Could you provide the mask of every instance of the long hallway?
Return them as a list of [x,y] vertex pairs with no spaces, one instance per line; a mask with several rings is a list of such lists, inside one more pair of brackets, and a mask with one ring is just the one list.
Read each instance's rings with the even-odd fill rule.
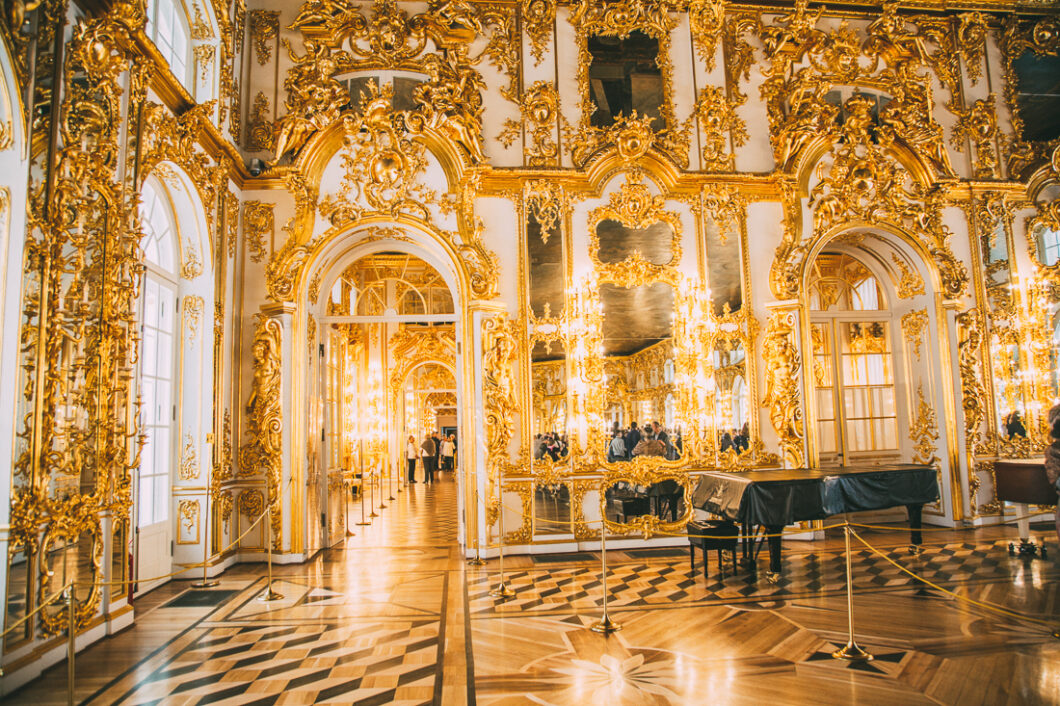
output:
[[[829,655],[846,640],[845,591],[841,534],[810,544],[789,542],[782,581],[774,585],[745,573],[720,575],[712,553],[709,578],[689,567],[686,547],[609,551],[612,617],[625,628],[607,639],[586,629],[600,616],[601,587],[598,552],[514,557],[505,561],[516,597],[501,601],[488,595],[497,578],[495,561],[480,570],[465,566],[456,543],[456,485],[446,473],[434,486],[412,485],[380,510],[372,525],[302,566],[277,567],[275,589],[284,598],[264,604],[264,566],[236,566],[225,573],[218,588],[200,592],[179,581],[168,584],[137,602],[137,626],[89,648],[77,658],[77,701],[95,704],[525,704],[837,704],[1051,704],[1060,692],[1060,643],[1034,622],[989,616],[914,582],[885,560],[863,549],[855,553],[856,625],[859,643],[877,657],[867,665],[834,660]],[[946,588],[1048,621],[1060,615],[1060,553],[1045,528],[1035,534],[1049,545],[1048,560],[1010,558],[1006,546],[1015,530],[929,531],[922,556],[908,556],[904,527],[865,533],[865,538],[891,558]],[[65,662],[4,702],[43,705],[66,703]],[[350,520],[359,520],[359,504],[353,503]]]

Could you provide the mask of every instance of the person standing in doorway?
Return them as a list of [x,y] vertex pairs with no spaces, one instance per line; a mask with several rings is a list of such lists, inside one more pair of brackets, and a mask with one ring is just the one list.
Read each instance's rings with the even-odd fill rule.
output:
[[421,455],[425,478],[425,484],[431,484],[434,479],[436,445],[430,433],[425,438],[420,447]]
[[435,455],[434,470],[438,472],[443,469],[441,453],[441,441],[439,436],[436,432],[431,434],[435,445]]
[[416,446],[414,436],[409,435],[406,446],[407,472],[407,479],[409,483],[416,483],[415,474],[416,461],[419,455],[419,451]]
[[451,434],[442,440],[441,445],[441,455],[443,464],[442,466],[445,471],[453,471],[453,463],[454,447]]

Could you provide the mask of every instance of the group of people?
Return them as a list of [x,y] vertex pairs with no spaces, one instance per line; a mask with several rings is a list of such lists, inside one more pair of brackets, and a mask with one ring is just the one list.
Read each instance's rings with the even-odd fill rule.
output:
[[407,479],[409,483],[416,483],[415,472],[417,459],[422,462],[425,484],[433,484],[436,471],[454,471],[456,444],[455,435],[441,436],[436,432],[431,432],[426,435],[422,443],[417,446],[414,435],[408,435],[406,447],[407,473]]
[[679,458],[683,449],[683,442],[680,430],[673,434],[668,431],[657,421],[648,423],[641,429],[634,420],[627,429],[613,428],[608,450],[608,462],[624,461],[640,456],[663,457],[672,460]]
[[568,442],[566,434],[561,435],[553,431],[542,434],[538,434],[534,437],[533,450],[533,458],[536,460],[541,460],[547,457],[555,462],[567,455],[568,447]]
[[725,431],[721,434],[719,450],[722,453],[730,449],[739,454],[750,449],[750,436],[748,423],[745,423],[739,431],[735,428]]

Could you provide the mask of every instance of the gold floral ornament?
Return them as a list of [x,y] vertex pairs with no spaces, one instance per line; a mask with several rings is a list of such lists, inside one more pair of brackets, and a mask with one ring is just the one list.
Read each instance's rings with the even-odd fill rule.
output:
[[260,91],[255,96],[252,104],[250,117],[247,126],[247,135],[246,146],[248,151],[267,151],[272,149],[276,132],[274,124],[269,118],[270,107],[268,98],[264,92]]
[[380,91],[373,82],[369,82],[364,110],[360,115],[343,117],[344,139],[342,161],[344,172],[339,193],[320,199],[319,211],[336,226],[356,221],[366,210],[396,215],[401,212],[411,213],[425,220],[431,218],[427,205],[438,201],[434,191],[423,185],[419,179],[427,167],[426,149],[422,142],[412,139],[405,127],[405,113],[392,111],[392,87],[386,83]]
[[939,463],[939,458],[935,455],[936,449],[936,443],[939,437],[935,412],[924,396],[922,385],[917,386],[917,396],[916,415],[910,430],[910,439],[914,444],[914,463],[934,466]]
[[896,253],[892,253],[892,261],[895,265],[899,273],[899,280],[897,286],[897,295],[899,299],[908,299],[925,293],[925,283],[916,267],[911,267],[905,260]]
[[275,227],[274,204],[255,200],[243,202],[243,237],[249,252],[250,261],[259,263],[267,259],[269,243],[275,235]]
[[521,0],[520,11],[523,22],[524,30],[530,41],[532,54],[534,58],[535,66],[540,64],[544,57],[546,47],[553,32],[556,16],[556,0]]
[[487,473],[488,480],[487,501],[488,516],[487,525],[491,526],[496,522],[499,512],[498,503],[500,496],[499,480],[501,472],[510,465],[509,446],[514,432],[515,418],[517,413],[511,367],[516,358],[516,342],[513,322],[502,314],[482,320],[483,370],[483,403],[485,414]]
[[713,171],[726,171],[734,168],[734,155],[727,147],[727,141],[731,135],[733,147],[740,147],[747,143],[748,136],[746,124],[736,111],[735,103],[727,99],[722,88],[714,86],[708,86],[701,90],[694,114],[698,118],[702,139],[702,169]]
[[272,53],[271,42],[278,36],[280,11],[258,10],[250,10],[249,21],[250,32],[256,56],[257,63],[262,66],[268,64],[271,59]]
[[0,122],[0,151],[4,151],[11,148],[14,144],[13,127],[11,121]]
[[966,141],[971,143],[971,148],[974,155],[974,171],[977,178],[986,179],[997,178],[999,174],[999,164],[995,147],[998,131],[995,100],[994,94],[990,94],[988,98],[976,100],[968,109],[962,109],[954,103],[947,106],[958,117],[953,129],[951,142],[958,151],[964,152],[966,148]]
[[982,381],[980,357],[982,346],[982,329],[980,310],[972,308],[955,316],[959,334],[958,348],[958,365],[960,377],[966,446],[969,459],[973,458],[979,446],[981,435],[981,425],[986,416],[986,392]]
[[558,163],[559,147],[555,139],[554,134],[559,116],[559,97],[553,82],[538,80],[528,89],[519,105],[522,118],[522,123],[510,119],[506,120],[503,131],[497,137],[506,148],[512,145],[524,129],[529,136],[531,141],[525,146],[525,157],[529,166],[553,166]]
[[281,389],[281,326],[279,322],[263,314],[256,314],[257,323],[253,345],[253,359],[254,373],[251,396],[247,404],[247,436],[249,440],[240,450],[240,466],[243,473],[250,471],[264,475],[271,516],[274,549],[282,550],[282,499],[281,495],[282,463],[282,431],[283,427]]
[[912,346],[913,352],[917,360],[921,360],[921,347],[923,343],[923,333],[928,324],[928,315],[926,309],[919,309],[904,314],[901,319],[901,325],[904,335],[906,341]]
[[264,497],[260,490],[245,490],[240,493],[237,503],[240,514],[249,519],[255,519],[261,515],[264,510]]
[[697,53],[707,66],[708,71],[713,71],[715,67],[717,47],[723,33],[725,22],[725,5],[724,0],[690,0],[688,7],[688,18]]
[[803,467],[805,459],[803,445],[803,414],[799,390],[799,377],[802,364],[796,341],[796,313],[776,310],[769,315],[764,336],[763,353],[766,365],[766,395],[762,404],[767,408],[771,424],[777,434],[785,461],[792,467]]

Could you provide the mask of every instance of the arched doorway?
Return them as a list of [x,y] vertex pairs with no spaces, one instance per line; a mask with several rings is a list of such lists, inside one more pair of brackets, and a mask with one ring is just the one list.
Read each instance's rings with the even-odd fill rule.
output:
[[[322,398],[325,403],[324,456],[328,478],[344,473],[356,479],[355,486],[373,482],[377,499],[406,486],[406,440],[412,435],[418,448],[429,434],[451,433],[459,440],[461,390],[457,362],[458,316],[454,295],[445,277],[431,263],[393,242],[352,259],[333,280],[319,315],[326,372],[322,377]],[[342,539],[334,522],[325,543],[330,545]],[[342,513],[334,498],[328,501],[331,513]]]

